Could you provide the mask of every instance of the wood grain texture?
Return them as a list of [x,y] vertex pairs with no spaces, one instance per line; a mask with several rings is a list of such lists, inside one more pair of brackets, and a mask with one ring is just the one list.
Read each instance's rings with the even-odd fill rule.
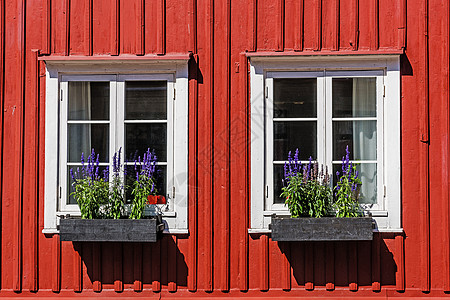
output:
[[420,190],[421,224],[421,275],[421,288],[423,292],[429,292],[431,288],[430,275],[430,212],[429,171],[429,146],[430,142],[429,131],[430,131],[429,124],[430,120],[429,115],[429,61],[428,18],[429,1],[423,1],[422,16],[422,29],[423,36],[421,46],[423,61],[422,60],[423,76],[423,96],[421,100],[419,111],[420,111],[420,131],[421,135],[419,153]]
[[[289,296],[311,296],[310,288],[316,296],[359,296],[364,297],[421,296],[423,291],[434,297],[450,290],[450,231],[436,220],[448,225],[449,168],[447,159],[449,123],[448,108],[448,57],[449,7],[447,1],[327,0],[193,0],[183,3],[172,0],[27,0],[0,0],[0,96],[1,218],[2,222],[0,283],[3,296],[22,296],[31,291],[38,296],[111,296],[118,292],[125,296],[199,296],[204,292],[232,297]],[[356,247],[344,246],[339,242],[313,246],[290,244],[288,257],[266,236],[256,237],[248,235],[251,190],[249,165],[251,130],[248,120],[249,112],[248,61],[256,58],[244,55],[245,51],[270,55],[313,55],[320,60],[320,55],[389,54],[401,55],[402,220],[406,235],[402,237],[376,233],[374,241]],[[155,57],[166,61],[178,55],[187,55],[186,50],[195,53],[189,76],[189,234],[181,237],[170,236],[165,245],[120,245],[110,250],[86,244],[71,248],[57,236],[42,235],[44,207],[45,104],[55,99],[45,99],[45,62],[39,60],[65,56],[68,61],[86,57],[110,58],[120,55],[144,59]],[[224,141],[216,134],[223,131],[226,135]]]

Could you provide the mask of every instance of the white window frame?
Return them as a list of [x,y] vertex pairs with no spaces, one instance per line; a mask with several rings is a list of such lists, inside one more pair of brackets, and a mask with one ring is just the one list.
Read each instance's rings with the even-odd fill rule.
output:
[[[68,81],[110,81],[110,120],[102,123],[110,123],[110,135],[109,152],[111,157],[124,143],[124,124],[134,121],[124,121],[124,107],[125,81],[140,80],[150,80],[167,81],[167,98],[168,102],[167,121],[168,134],[167,139],[167,188],[169,206],[167,211],[163,211],[163,219],[166,225],[165,233],[177,233],[184,234],[188,233],[188,70],[187,59],[168,61],[141,60],[137,61],[124,61],[118,60],[109,61],[62,61],[54,60],[46,61],[46,68],[45,161],[45,178],[44,233],[58,233],[59,216],[80,216],[79,206],[66,204],[66,194],[67,171],[63,162],[67,161],[67,102]],[[136,120],[140,123],[149,123],[154,121],[143,120]]]
[[318,135],[317,144],[318,154],[317,161],[326,164],[332,171],[332,147],[326,147],[326,143],[332,141],[332,123],[331,108],[331,96],[332,78],[341,77],[377,77],[377,187],[378,191],[377,204],[373,205],[364,205],[366,210],[373,216],[376,222],[377,230],[382,231],[401,231],[400,139],[400,68],[398,55],[374,55],[370,56],[330,56],[322,57],[318,56],[304,57],[250,57],[251,119],[251,225],[250,232],[267,232],[273,214],[280,215],[289,215],[287,208],[282,204],[273,204],[273,152],[273,109],[272,105],[273,85],[273,78],[318,78],[317,84],[318,92],[318,105],[317,118],[311,118],[317,121]]

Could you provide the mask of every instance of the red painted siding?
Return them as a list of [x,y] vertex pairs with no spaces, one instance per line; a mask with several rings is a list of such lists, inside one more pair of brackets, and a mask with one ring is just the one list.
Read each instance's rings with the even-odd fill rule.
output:
[[[343,297],[445,296],[450,291],[449,118],[449,4],[447,0],[159,0],[10,0],[0,0],[0,105],[1,205],[0,296],[29,295],[51,296],[100,295],[186,297],[338,296]],[[402,195],[402,217],[405,234],[375,234],[373,243],[275,243],[265,234],[248,235],[249,218],[250,176],[248,62],[244,52],[274,52],[324,54],[380,52],[406,50],[401,59]],[[59,241],[59,236],[43,236],[43,215],[45,67],[38,55],[131,55],[189,53],[194,53],[189,69],[189,236],[166,236],[155,244],[68,243]]]

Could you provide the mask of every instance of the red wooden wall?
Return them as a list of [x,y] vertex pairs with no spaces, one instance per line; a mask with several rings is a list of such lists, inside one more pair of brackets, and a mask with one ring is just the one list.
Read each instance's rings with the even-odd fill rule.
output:
[[[449,4],[446,0],[113,0],[0,0],[0,33],[1,177],[0,296],[28,295],[47,296],[97,296],[104,295],[171,297],[181,296],[202,297],[212,296],[237,297],[338,296],[342,297],[443,296],[450,292],[449,115]],[[266,235],[249,235],[249,151],[247,59],[243,53],[256,51],[309,53],[314,55],[344,53],[375,53],[403,50],[402,60],[402,154],[402,217],[405,234],[375,234],[373,242],[349,243],[275,243]],[[42,235],[43,216],[45,65],[37,56],[54,55],[131,55],[186,53],[190,51],[194,54],[190,63],[189,106],[189,236],[166,236],[155,244],[112,244],[60,242],[58,236]]]

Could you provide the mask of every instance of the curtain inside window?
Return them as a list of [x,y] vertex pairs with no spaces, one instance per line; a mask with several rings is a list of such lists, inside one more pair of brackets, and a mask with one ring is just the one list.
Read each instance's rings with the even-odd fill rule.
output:
[[[352,117],[376,117],[376,78],[353,78],[352,107]],[[376,121],[353,121],[353,148],[355,160],[377,160],[377,152],[377,127]],[[359,163],[358,169],[362,183],[360,194],[360,203],[376,203],[377,177],[377,171],[376,164],[370,163]]]
[[[91,120],[91,97],[90,82],[69,82],[68,96],[69,100],[69,120]],[[79,161],[80,149],[84,149],[84,153],[88,149],[92,149],[91,140],[91,124],[82,124],[84,125],[73,126],[69,126],[69,139],[68,143],[69,159],[72,160]],[[90,153],[85,153],[86,157]],[[72,146],[76,145],[76,147]]]

